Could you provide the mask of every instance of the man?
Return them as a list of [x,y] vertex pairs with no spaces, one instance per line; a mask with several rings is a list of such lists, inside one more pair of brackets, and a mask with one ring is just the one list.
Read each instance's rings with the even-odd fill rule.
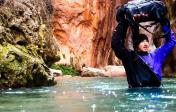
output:
[[[174,33],[170,30],[169,25],[167,25],[165,21],[161,21],[162,29],[163,33],[164,31],[165,37],[165,43],[154,51],[153,52],[149,52],[149,41],[146,35],[142,34],[137,35],[134,45],[134,51],[129,49],[125,48],[124,44],[127,30],[129,23],[125,18],[125,10],[122,6],[117,12],[117,18],[118,24],[113,33],[111,46],[115,53],[118,58],[121,59],[125,69],[127,76],[127,80],[130,88],[137,87],[159,87],[161,84],[162,75],[161,74],[161,68],[163,60],[165,59],[167,54],[173,49],[176,43],[175,39],[174,38]],[[138,16],[143,16],[142,14]]]

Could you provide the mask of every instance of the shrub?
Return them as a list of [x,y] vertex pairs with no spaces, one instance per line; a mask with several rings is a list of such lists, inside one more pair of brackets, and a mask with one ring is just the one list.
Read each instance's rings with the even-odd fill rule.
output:
[[69,65],[60,65],[54,64],[50,67],[53,69],[61,70],[63,73],[63,75],[70,75],[75,76],[79,76],[80,74],[73,66]]

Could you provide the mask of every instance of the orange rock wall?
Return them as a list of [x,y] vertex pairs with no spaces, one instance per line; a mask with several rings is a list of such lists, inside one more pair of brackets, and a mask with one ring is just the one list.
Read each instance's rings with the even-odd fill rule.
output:
[[121,4],[124,0],[69,0],[54,0],[52,1],[54,8],[53,20],[52,22],[53,28],[53,32],[57,39],[59,44],[60,44],[62,56],[60,63],[71,64],[72,64],[79,68],[79,67],[86,66],[99,67],[104,66],[108,64],[109,60],[112,60],[113,56],[109,56],[111,55],[111,45],[110,47],[112,31],[114,29],[115,21],[115,12],[116,6]]

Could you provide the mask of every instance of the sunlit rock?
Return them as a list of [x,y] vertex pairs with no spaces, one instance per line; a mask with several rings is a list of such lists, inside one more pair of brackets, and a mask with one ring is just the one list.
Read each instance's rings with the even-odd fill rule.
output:
[[81,76],[86,77],[95,77],[99,76],[104,77],[113,77],[126,76],[126,74],[125,70],[123,66],[106,66],[102,68],[101,69],[89,67],[84,67],[82,72],[81,75]]
[[106,66],[104,67],[105,73],[103,73],[107,76],[112,77],[125,76],[126,76],[126,74],[125,70],[123,66],[116,66],[108,65],[110,66]]
[[101,69],[94,68],[90,67],[84,67],[82,72],[81,75],[83,77],[90,77],[101,76],[105,76],[104,73],[105,71]]

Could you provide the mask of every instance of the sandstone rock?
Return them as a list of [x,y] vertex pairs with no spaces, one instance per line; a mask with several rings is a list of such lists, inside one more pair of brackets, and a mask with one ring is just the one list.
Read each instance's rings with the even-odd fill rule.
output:
[[113,77],[126,76],[125,70],[123,66],[112,66],[108,65],[110,66],[105,66],[104,68],[98,69],[99,68],[84,67],[82,72],[81,75],[83,77],[95,77],[99,76],[104,77]]
[[52,22],[53,32],[56,37],[58,42],[60,45],[61,54],[61,58],[60,63],[69,64],[73,64],[78,69],[83,67],[84,66],[98,67],[107,65],[109,62],[115,56],[111,57],[111,53],[111,44],[110,46],[112,31],[114,29],[115,21],[115,10],[116,4],[120,4],[120,2],[116,2],[116,0],[94,0],[90,1],[76,0],[78,1],[72,0],[67,0],[69,1],[61,0],[52,0],[53,6],[54,7],[53,18]]
[[122,76],[126,76],[126,74],[125,70],[123,66],[119,66],[109,65],[110,66],[105,66],[104,69],[106,74],[104,74],[110,77],[115,77]]
[[104,73],[105,71],[101,69],[94,68],[90,67],[84,67],[82,72],[81,75],[83,77],[90,77],[101,76],[105,76]]

